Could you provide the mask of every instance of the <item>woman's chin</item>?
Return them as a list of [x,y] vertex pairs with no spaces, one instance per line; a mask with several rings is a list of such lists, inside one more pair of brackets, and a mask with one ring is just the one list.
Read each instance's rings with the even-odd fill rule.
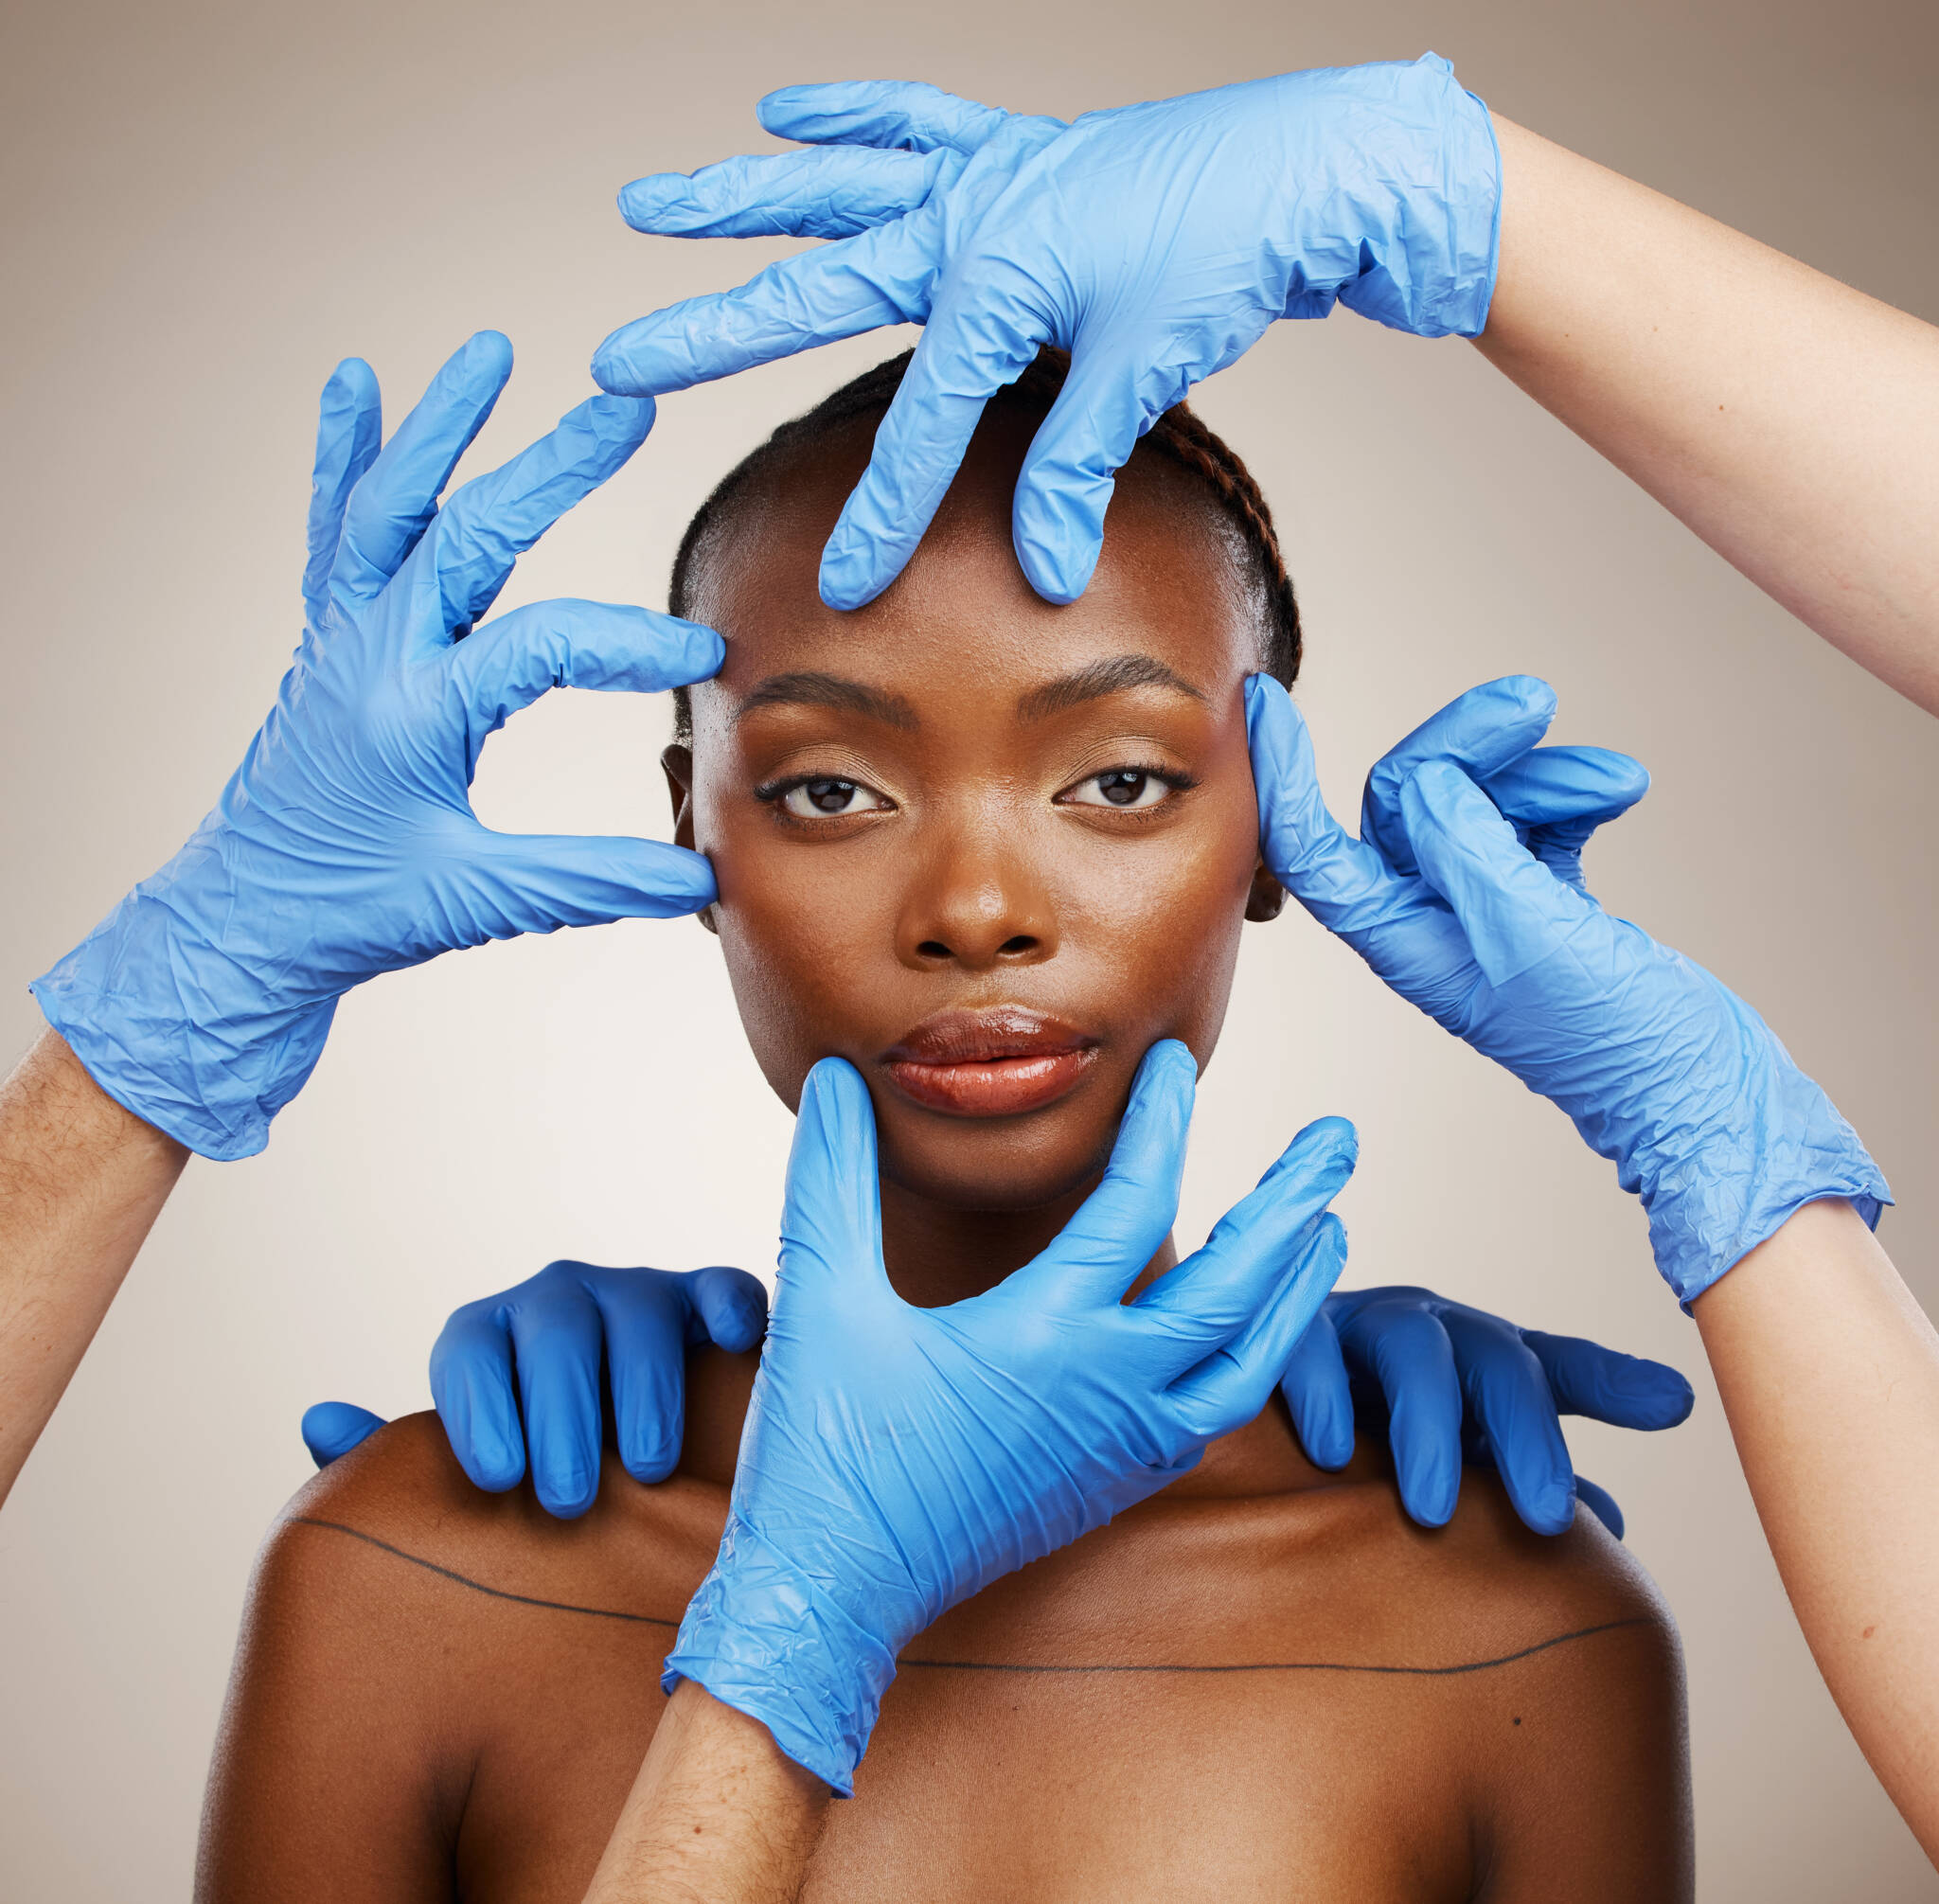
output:
[[1020,1214],[1075,1202],[1097,1182],[1108,1161],[1117,1127],[1097,1130],[1092,1119],[1054,1118],[1046,1113],[1036,1117],[983,1120],[932,1117],[910,1129],[900,1117],[883,1121],[880,1130],[881,1175],[906,1193],[940,1207],[958,1211]]

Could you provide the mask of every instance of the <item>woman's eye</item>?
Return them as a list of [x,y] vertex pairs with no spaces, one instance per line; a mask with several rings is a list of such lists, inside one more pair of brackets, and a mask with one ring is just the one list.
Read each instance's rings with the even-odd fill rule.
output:
[[780,805],[790,816],[805,819],[846,815],[851,813],[886,809],[888,802],[862,783],[841,778],[818,776],[795,783],[779,795]]
[[1127,810],[1149,809],[1163,802],[1175,791],[1171,784],[1147,770],[1114,770],[1091,776],[1063,797],[1070,803]]

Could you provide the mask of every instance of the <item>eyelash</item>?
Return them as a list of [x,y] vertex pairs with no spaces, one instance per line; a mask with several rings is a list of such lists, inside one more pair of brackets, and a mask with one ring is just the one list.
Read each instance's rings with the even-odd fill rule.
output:
[[[845,775],[811,774],[789,776],[754,789],[755,799],[776,810],[777,816],[792,825],[810,826],[855,817],[856,813],[894,810],[893,803],[864,782]],[[1193,775],[1149,765],[1126,763],[1090,774],[1057,797],[1057,804],[1086,807],[1092,810],[1142,814],[1152,812],[1169,801],[1160,800],[1147,803],[1074,800],[1069,796],[1077,790],[1106,779],[1142,778],[1166,788],[1171,795],[1186,792],[1200,784]],[[845,812],[814,814],[795,813],[785,804],[792,793],[817,786],[868,794],[881,804]]]

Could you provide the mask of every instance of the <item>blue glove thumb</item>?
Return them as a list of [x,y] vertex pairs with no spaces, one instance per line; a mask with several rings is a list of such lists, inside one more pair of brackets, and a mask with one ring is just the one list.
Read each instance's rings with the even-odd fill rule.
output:
[[329,1400],[312,1406],[304,1413],[300,1430],[305,1445],[320,1470],[353,1450],[378,1429],[387,1425],[384,1417],[350,1403]]

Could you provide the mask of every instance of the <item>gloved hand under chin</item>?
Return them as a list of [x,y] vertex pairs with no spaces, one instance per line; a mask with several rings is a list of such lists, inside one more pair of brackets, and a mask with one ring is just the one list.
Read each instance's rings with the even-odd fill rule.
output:
[[791,1158],[776,1300],[748,1413],[719,1558],[691,1602],[665,1670],[667,1688],[684,1676],[767,1725],[787,1754],[846,1795],[901,1646],[948,1610],[1000,1576],[1094,1529],[1193,1467],[1207,1443],[1254,1416],[1344,1262],[1343,1231],[1325,1208],[1354,1166],[1353,1128],[1335,1118],[1310,1126],[1199,1250],[1127,1305],[1122,1297],[1171,1232],[1197,1071],[1189,1051],[1167,1040],[1146,1055],[1104,1180],[1047,1250],[983,1295],[936,1308],[914,1308],[894,1293],[883,1267],[874,1120],[865,1084],[847,1063],[826,1059],[807,1078]]
[[1809,1201],[1844,1197],[1873,1224],[1891,1192],[1853,1130],[1752,1008],[1701,968],[1604,912],[1582,884],[1579,852],[1594,826],[1629,807],[1648,784],[1635,761],[1598,749],[1536,747],[1556,711],[1553,692],[1531,677],[1512,677],[1468,691],[1393,749],[1369,774],[1359,840],[1333,820],[1318,789],[1309,732],[1283,686],[1255,675],[1245,689],[1265,860],[1281,883],[1402,996],[1558,1105],[1645,1207],[1658,1268],[1686,1307]]
[[339,997],[370,977],[490,939],[631,917],[684,915],[714,899],[712,870],[702,856],[655,841],[499,834],[474,818],[468,792],[486,738],[554,685],[657,692],[714,674],[725,650],[713,631],[633,607],[568,599],[529,604],[475,628],[525,548],[624,464],[652,425],[651,403],[596,396],[502,468],[437,499],[510,374],[510,346],[497,333],[481,331],[445,365],[424,398],[383,447],[377,383],[361,360],[346,360],[324,389],[310,519],[305,632],[273,709],[215,808],[171,862],[134,888],[85,940],[33,985],[44,1012],[104,1092],[202,1155],[232,1160],[262,1149],[272,1118],[301,1088],[320,1056]]
[[985,403],[1049,343],[1072,353],[1072,372],[1024,462],[1014,503],[1015,550],[1033,587],[1053,602],[1075,600],[1093,575],[1114,476],[1148,425],[1203,378],[1237,360],[1278,318],[1324,318],[1338,301],[1386,325],[1426,336],[1481,332],[1493,289],[1499,238],[1500,162],[1486,109],[1456,82],[1447,62],[1430,54],[1415,62],[1292,73],[1061,120],[1015,116],[916,83],[860,82],[786,87],[759,102],[763,128],[815,149],[640,179],[621,192],[621,211],[638,231],[685,237],[797,235],[834,241],[775,264],[735,291],[687,300],[620,329],[600,347],[593,370],[605,388],[636,396],[667,392],[884,325],[915,321],[926,329],[876,440],[871,464],[831,535],[821,570],[824,599],[845,610],[872,600],[903,568],[954,475]]

